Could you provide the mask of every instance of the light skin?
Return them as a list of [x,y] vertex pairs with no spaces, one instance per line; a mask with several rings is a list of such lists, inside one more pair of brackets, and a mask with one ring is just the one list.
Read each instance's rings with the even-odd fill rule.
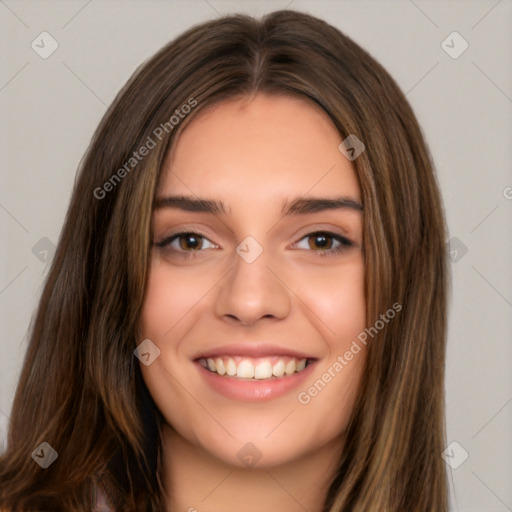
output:
[[[345,431],[357,393],[366,356],[365,347],[306,404],[298,402],[298,392],[307,391],[350,346],[365,327],[364,267],[362,250],[363,212],[347,207],[282,217],[282,203],[297,198],[346,198],[361,203],[360,191],[353,165],[337,148],[343,140],[326,114],[306,99],[258,94],[253,97],[228,101],[198,115],[183,131],[172,154],[165,161],[156,198],[175,195],[222,200],[227,213],[192,212],[166,206],[154,209],[153,230],[155,243],[185,231],[197,233],[194,237],[181,236],[165,247],[153,246],[148,286],[141,319],[142,333],[160,349],[160,355],[148,366],[140,364],[146,385],[167,422],[162,431],[163,455],[162,476],[170,510],[207,512],[320,511],[345,440]],[[201,351],[234,342],[253,346],[262,341],[300,351],[316,359],[305,382],[281,396],[263,401],[246,401],[226,397],[208,385],[194,356]],[[236,248],[250,235],[264,251],[250,264],[237,254]],[[262,456],[251,468],[236,454],[250,441]],[[319,255],[344,245],[331,235],[319,239],[317,233],[329,231],[352,242],[339,253]],[[193,251],[195,258],[184,258]]]

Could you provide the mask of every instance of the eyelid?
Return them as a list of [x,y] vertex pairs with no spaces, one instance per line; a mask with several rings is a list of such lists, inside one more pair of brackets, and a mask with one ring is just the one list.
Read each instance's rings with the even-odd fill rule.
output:
[[299,232],[298,239],[300,241],[306,236],[318,233],[323,233],[339,237],[355,246],[356,244],[350,237],[346,230],[338,226],[337,227],[326,225],[321,225],[315,224],[312,226],[308,226]]
[[[155,241],[153,244],[159,247],[164,248],[168,245],[173,241],[181,236],[188,235],[199,235],[202,239],[207,240],[214,246],[218,247],[218,245],[214,242],[207,236],[199,230],[193,229],[182,228],[181,230],[175,233],[162,237],[159,242]],[[180,252],[194,252],[192,251],[177,251]],[[197,252],[202,252],[200,251],[194,251]]]
[[295,246],[303,240],[313,236],[325,235],[338,243],[338,247],[333,247],[321,250],[312,250],[304,249],[307,251],[322,257],[332,257],[340,255],[351,248],[357,245],[345,236],[332,231],[322,229],[324,230],[316,230],[308,232],[297,241],[291,245]]
[[[311,252],[321,257],[336,256],[357,245],[351,240],[343,234],[338,233],[325,228],[311,228],[299,237],[297,241],[292,243],[291,246],[295,246],[303,240],[314,235],[324,234],[338,242],[338,246],[334,248],[315,250],[303,249],[309,252]],[[217,248],[220,246],[211,240],[197,229],[192,229],[182,228],[181,230],[173,234],[166,236],[158,242],[153,243],[161,249],[166,249],[172,243],[181,236],[190,235],[199,235],[202,239],[206,240]],[[198,257],[199,253],[204,252],[204,249],[194,250],[189,251],[169,248],[169,251],[186,258],[193,258]]]
[[[350,243],[356,245],[354,241],[346,234],[346,229],[332,227],[315,225],[316,226],[309,226],[301,230],[303,234],[298,235],[297,241],[291,244],[294,244],[301,240],[306,236],[318,233],[324,233],[337,236]],[[219,246],[209,238],[201,228],[185,226],[180,227],[178,231],[161,237],[159,242],[154,242],[155,246],[179,235],[190,234],[196,234],[208,240],[213,244]],[[332,231],[337,229],[340,231]]]
[[315,230],[307,233],[303,236],[298,239],[298,241],[292,244],[296,244],[306,238],[316,235],[323,234],[328,236],[339,241],[348,245],[356,245],[351,240],[344,235],[328,230],[323,229],[321,230]]

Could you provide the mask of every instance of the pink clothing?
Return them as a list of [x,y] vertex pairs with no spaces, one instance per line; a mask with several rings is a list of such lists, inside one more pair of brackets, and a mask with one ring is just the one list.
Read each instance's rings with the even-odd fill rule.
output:
[[96,488],[96,502],[95,507],[93,512],[115,512],[113,508],[110,505],[106,496],[106,494],[102,487],[98,486]]

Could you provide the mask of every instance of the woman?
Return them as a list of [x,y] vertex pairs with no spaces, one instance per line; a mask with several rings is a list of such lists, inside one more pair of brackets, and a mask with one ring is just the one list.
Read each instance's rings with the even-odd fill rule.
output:
[[83,160],[53,264],[43,292],[12,411],[7,450],[0,460],[1,510],[117,510],[278,511],[447,511],[447,484],[444,463],[444,367],[448,284],[443,207],[432,161],[413,112],[393,79],[367,52],[326,22],[297,11],[278,11],[258,20],[238,14],[195,26],[161,50],[135,73],[106,113]]

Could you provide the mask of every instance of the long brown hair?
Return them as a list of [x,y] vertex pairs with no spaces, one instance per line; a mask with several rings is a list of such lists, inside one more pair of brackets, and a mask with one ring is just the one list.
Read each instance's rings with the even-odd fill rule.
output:
[[[271,13],[259,20],[245,15],[228,16],[193,27],[160,50],[134,73],[103,117],[82,160],[58,246],[39,305],[12,410],[6,453],[0,459],[0,507],[9,510],[91,511],[94,482],[99,480],[114,505],[124,511],[165,510],[159,467],[161,417],[144,384],[133,351],[141,341],[138,323],[148,275],[153,200],[163,160],[182,130],[201,111],[221,101],[259,93],[300,95],[316,102],[332,120],[343,139],[354,133],[367,149],[353,162],[360,186],[364,212],[363,248],[365,267],[368,326],[397,301],[404,309],[371,340],[360,390],[347,431],[347,442],[324,506],[324,512],[447,511],[447,477],[441,454],[445,444],[444,373],[448,279],[444,212],[432,159],[412,110],[399,87],[382,66],[352,40],[326,22],[306,14],[288,10]],[[58,459],[44,470],[29,455],[44,441],[58,453]],[[141,146],[149,148],[142,157]]]

